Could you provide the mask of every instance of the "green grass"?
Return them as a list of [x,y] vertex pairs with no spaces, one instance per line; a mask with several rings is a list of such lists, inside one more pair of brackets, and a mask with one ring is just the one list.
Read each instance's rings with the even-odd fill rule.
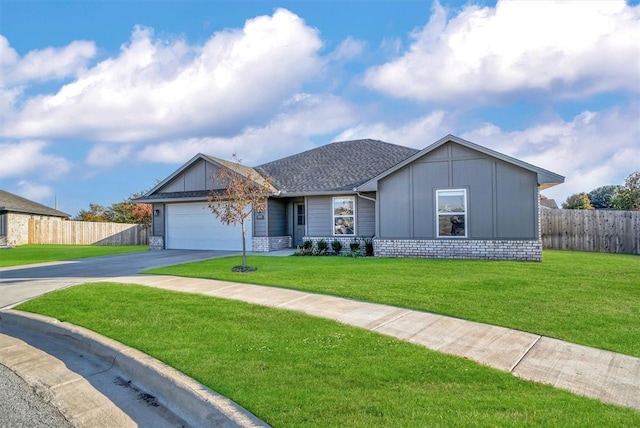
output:
[[51,293],[21,305],[17,309],[39,313],[88,328],[154,356],[240,404],[274,427],[326,427],[507,426],[546,426],[569,427],[600,426],[640,426],[640,412],[605,404],[544,385],[523,381],[507,373],[481,366],[470,361],[437,353],[399,340],[298,313],[186,293],[179,293],[139,286],[96,282]]
[[30,244],[8,249],[0,249],[0,267],[4,267],[46,262],[67,260],[108,255],[132,252],[144,251],[148,250],[148,246],[110,246],[88,245],[36,245]]
[[640,356],[640,292],[640,256],[576,252],[544,251],[544,263],[455,260],[351,258],[345,257],[280,257],[254,256],[248,258],[248,264],[258,267],[258,271],[247,274],[231,272],[231,267],[239,264],[239,258],[224,258],[150,270],[151,273],[207,278],[284,287],[422,310],[521,330],[635,356]]

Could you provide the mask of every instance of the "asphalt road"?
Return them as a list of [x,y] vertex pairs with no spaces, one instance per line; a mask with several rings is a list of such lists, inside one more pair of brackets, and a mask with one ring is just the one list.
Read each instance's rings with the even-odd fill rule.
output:
[[73,425],[67,421],[55,407],[47,403],[35,393],[31,389],[23,380],[0,363],[0,427],[23,428],[42,428],[49,427],[63,428],[72,427]]

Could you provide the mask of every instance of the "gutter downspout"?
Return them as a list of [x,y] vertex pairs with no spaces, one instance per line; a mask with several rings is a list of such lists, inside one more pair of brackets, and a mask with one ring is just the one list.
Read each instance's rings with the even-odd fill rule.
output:
[[372,198],[371,198],[367,196],[362,195],[360,192],[356,192],[357,196],[362,198],[365,199],[369,200],[373,202],[376,202],[376,199]]

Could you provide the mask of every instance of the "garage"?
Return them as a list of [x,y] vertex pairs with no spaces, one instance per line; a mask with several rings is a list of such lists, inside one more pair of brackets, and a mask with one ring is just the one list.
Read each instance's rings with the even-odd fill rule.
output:
[[[192,203],[172,204],[166,205],[166,249],[225,250],[242,251],[242,237],[241,226],[225,225],[213,214],[205,202]],[[252,226],[249,216],[246,226],[246,233],[247,245],[251,249]]]

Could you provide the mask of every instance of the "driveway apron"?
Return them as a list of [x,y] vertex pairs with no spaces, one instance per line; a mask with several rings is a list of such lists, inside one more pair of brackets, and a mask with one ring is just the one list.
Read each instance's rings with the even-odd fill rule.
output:
[[27,300],[52,291],[70,286],[93,281],[108,280],[113,277],[134,275],[142,270],[202,260],[239,254],[239,252],[219,251],[173,250],[162,250],[131,253],[33,265],[0,268],[0,309],[6,308]]

